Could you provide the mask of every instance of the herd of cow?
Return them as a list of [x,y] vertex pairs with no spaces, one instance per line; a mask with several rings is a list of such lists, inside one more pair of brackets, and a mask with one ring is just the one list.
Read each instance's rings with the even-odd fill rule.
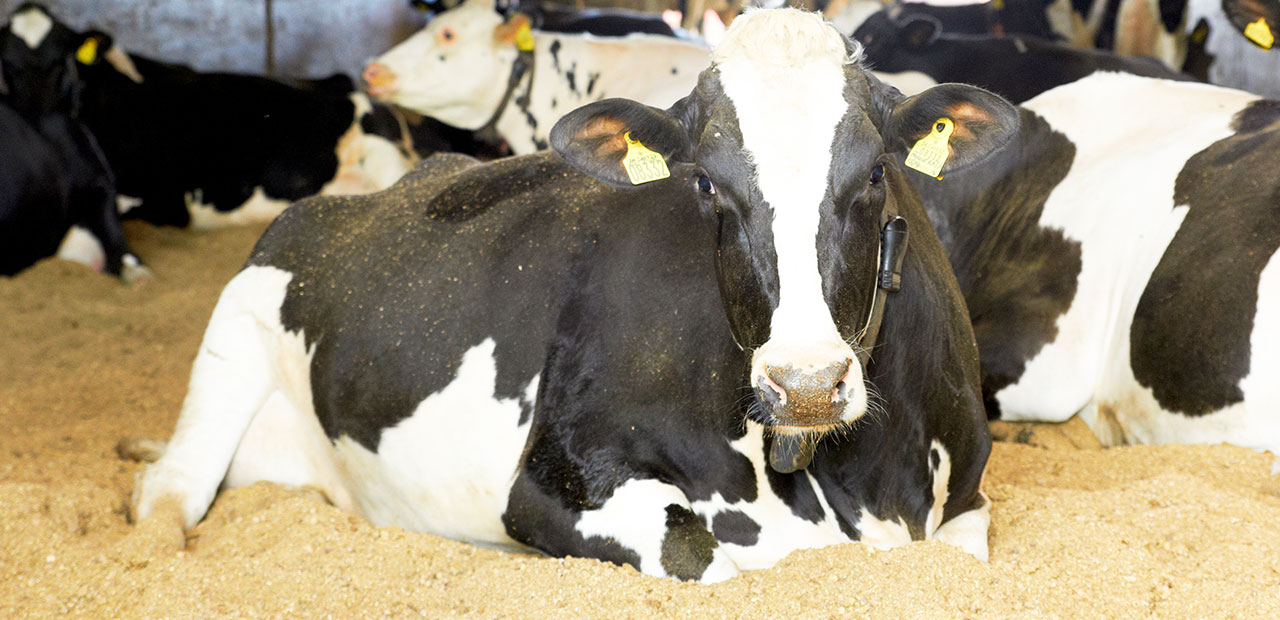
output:
[[[848,5],[835,21],[794,9],[753,10],[736,18],[715,48],[668,35],[583,35],[567,16],[498,11],[491,0],[466,0],[366,67],[364,93],[345,77],[305,82],[202,73],[128,54],[103,32],[73,32],[36,4],[20,6],[0,33],[5,93],[0,110],[0,267],[8,274],[58,250],[68,229],[87,231],[100,247],[99,266],[128,280],[148,274],[122,235],[119,210],[166,225],[274,217],[240,273],[226,286],[211,317],[173,437],[136,484],[133,517],[181,530],[201,520],[219,489],[263,480],[316,487],[335,505],[372,520],[489,546],[628,563],[648,574],[711,582],[772,564],[792,550],[857,540],[881,548],[936,538],[986,559],[990,502],[979,489],[990,447],[987,419],[1060,421],[1079,414],[1105,443],[1224,442],[1280,453],[1280,142],[1280,100],[1197,82],[1212,59],[1201,27],[1182,37],[1179,65],[1069,47],[1013,17],[1033,4],[1051,22],[1040,0],[964,7],[966,18],[921,5]],[[1280,13],[1273,1],[1222,0],[1221,10],[1240,30],[1211,35],[1269,48]],[[1118,15],[1075,20],[1075,26],[1112,23],[1114,48],[1135,29],[1122,1]],[[641,16],[604,14],[614,28],[641,32]]]

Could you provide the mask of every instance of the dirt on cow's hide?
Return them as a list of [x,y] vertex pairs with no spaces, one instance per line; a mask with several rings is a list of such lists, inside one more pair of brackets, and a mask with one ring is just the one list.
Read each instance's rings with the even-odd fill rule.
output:
[[117,457],[113,448],[122,436],[167,438],[183,398],[191,361],[220,288],[240,266],[261,228],[199,234],[130,224],[128,233],[157,278],[134,290],[75,265],[51,259],[0,283],[0,618],[65,616],[99,618],[263,616],[273,617],[688,618],[1279,618],[1280,607],[1280,483],[1270,475],[1272,456],[1224,445],[1100,448],[1075,428],[1001,426],[995,430],[1003,440],[994,447],[984,486],[993,501],[989,562],[984,564],[947,545],[928,542],[882,552],[854,544],[794,553],[775,566],[710,587],[647,577],[631,569],[590,560],[513,555],[365,522],[327,505],[310,494],[264,484],[223,493],[179,553],[168,552],[159,532],[135,531],[125,518],[136,466]]

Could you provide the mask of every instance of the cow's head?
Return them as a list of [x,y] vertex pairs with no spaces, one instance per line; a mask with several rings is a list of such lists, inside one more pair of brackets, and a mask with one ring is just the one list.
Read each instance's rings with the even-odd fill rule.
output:
[[860,65],[860,49],[813,13],[783,9],[751,12],[735,20],[693,93],[664,111],[623,99],[608,99],[579,108],[563,118],[551,132],[551,145],[571,164],[597,179],[625,188],[633,185],[622,160],[637,142],[661,155],[670,167],[687,166],[699,207],[716,231],[714,257],[724,309],[735,341],[751,354],[749,382],[758,401],[750,415],[780,435],[816,435],[848,425],[867,413],[868,395],[857,346],[874,298],[880,234],[885,221],[907,201],[919,201],[895,161],[945,117],[954,121],[944,173],[972,164],[1009,139],[1018,123],[1015,109],[1001,98],[972,86],[940,85],[908,98],[877,80]]
[[7,90],[6,101],[27,118],[32,119],[52,113],[75,114],[79,89],[73,52],[77,50],[80,36],[59,22],[44,8],[34,3],[25,3],[12,13],[8,23],[0,31],[0,67]]
[[78,112],[81,83],[91,72],[100,71],[117,73],[137,83],[143,80],[128,54],[115,45],[112,36],[97,30],[78,32],[71,29],[38,4],[27,3],[17,9],[6,26],[0,30],[0,68],[9,91],[7,101],[29,118],[51,113],[74,114]]
[[493,0],[469,0],[461,5],[434,18],[420,31],[380,56],[366,67],[363,74],[369,93],[378,98],[430,116],[457,127],[475,129],[483,126],[501,104],[513,66],[519,53],[518,38],[528,36],[529,17],[517,13],[505,21],[495,8]]

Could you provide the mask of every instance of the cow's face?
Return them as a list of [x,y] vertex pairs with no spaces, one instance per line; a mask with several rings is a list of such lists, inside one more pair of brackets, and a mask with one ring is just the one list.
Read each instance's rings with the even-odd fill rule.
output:
[[0,32],[0,67],[7,90],[6,101],[27,118],[33,119],[52,113],[73,114],[77,105],[78,87],[74,57],[80,39],[78,35],[57,21],[42,6],[27,4],[18,8],[12,15],[9,22]]
[[572,164],[599,179],[623,187],[632,185],[622,163],[632,139],[661,154],[671,166],[688,165],[694,199],[717,234],[714,255],[725,311],[735,340],[752,355],[749,381],[760,404],[751,415],[782,433],[822,432],[849,424],[866,413],[868,397],[857,348],[873,300],[881,226],[907,200],[919,202],[895,161],[945,117],[954,120],[945,172],[970,164],[1005,142],[1017,127],[1016,109],[996,96],[970,86],[942,85],[908,99],[878,81],[859,65],[859,49],[814,14],[789,10],[751,12],[734,22],[694,92],[665,112],[620,98],[593,103],[566,115],[551,132],[552,145]]
[[482,127],[500,105],[518,53],[516,38],[522,27],[528,27],[528,18],[519,14],[505,24],[491,0],[470,0],[462,5],[439,15],[420,31],[379,57],[365,69],[363,76],[370,94],[385,101],[397,104],[459,127],[473,129]]

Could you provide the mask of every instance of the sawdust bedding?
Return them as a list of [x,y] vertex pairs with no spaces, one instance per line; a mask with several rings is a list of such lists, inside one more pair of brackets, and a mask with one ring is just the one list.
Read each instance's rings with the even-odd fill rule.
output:
[[238,269],[262,228],[245,228],[203,234],[137,224],[126,228],[137,249],[155,270],[156,280],[134,290],[65,261],[49,260],[0,283],[0,617],[173,618],[243,617],[712,618],[1280,618],[1280,483],[1270,474],[1273,456],[1227,446],[1147,446],[1101,449],[1081,425],[997,427],[996,435],[1034,443],[996,442],[983,487],[993,500],[989,564],[943,544],[922,542],[888,552],[848,545],[794,553],[774,567],[711,586],[645,577],[634,570],[586,559],[558,559],[506,554],[394,528],[380,528],[328,506],[310,494],[264,484],[224,493],[178,553],[166,552],[159,533],[131,527],[125,515],[137,465],[117,457],[113,446],[124,436],[168,438],[185,392],[190,363],[220,288]]

